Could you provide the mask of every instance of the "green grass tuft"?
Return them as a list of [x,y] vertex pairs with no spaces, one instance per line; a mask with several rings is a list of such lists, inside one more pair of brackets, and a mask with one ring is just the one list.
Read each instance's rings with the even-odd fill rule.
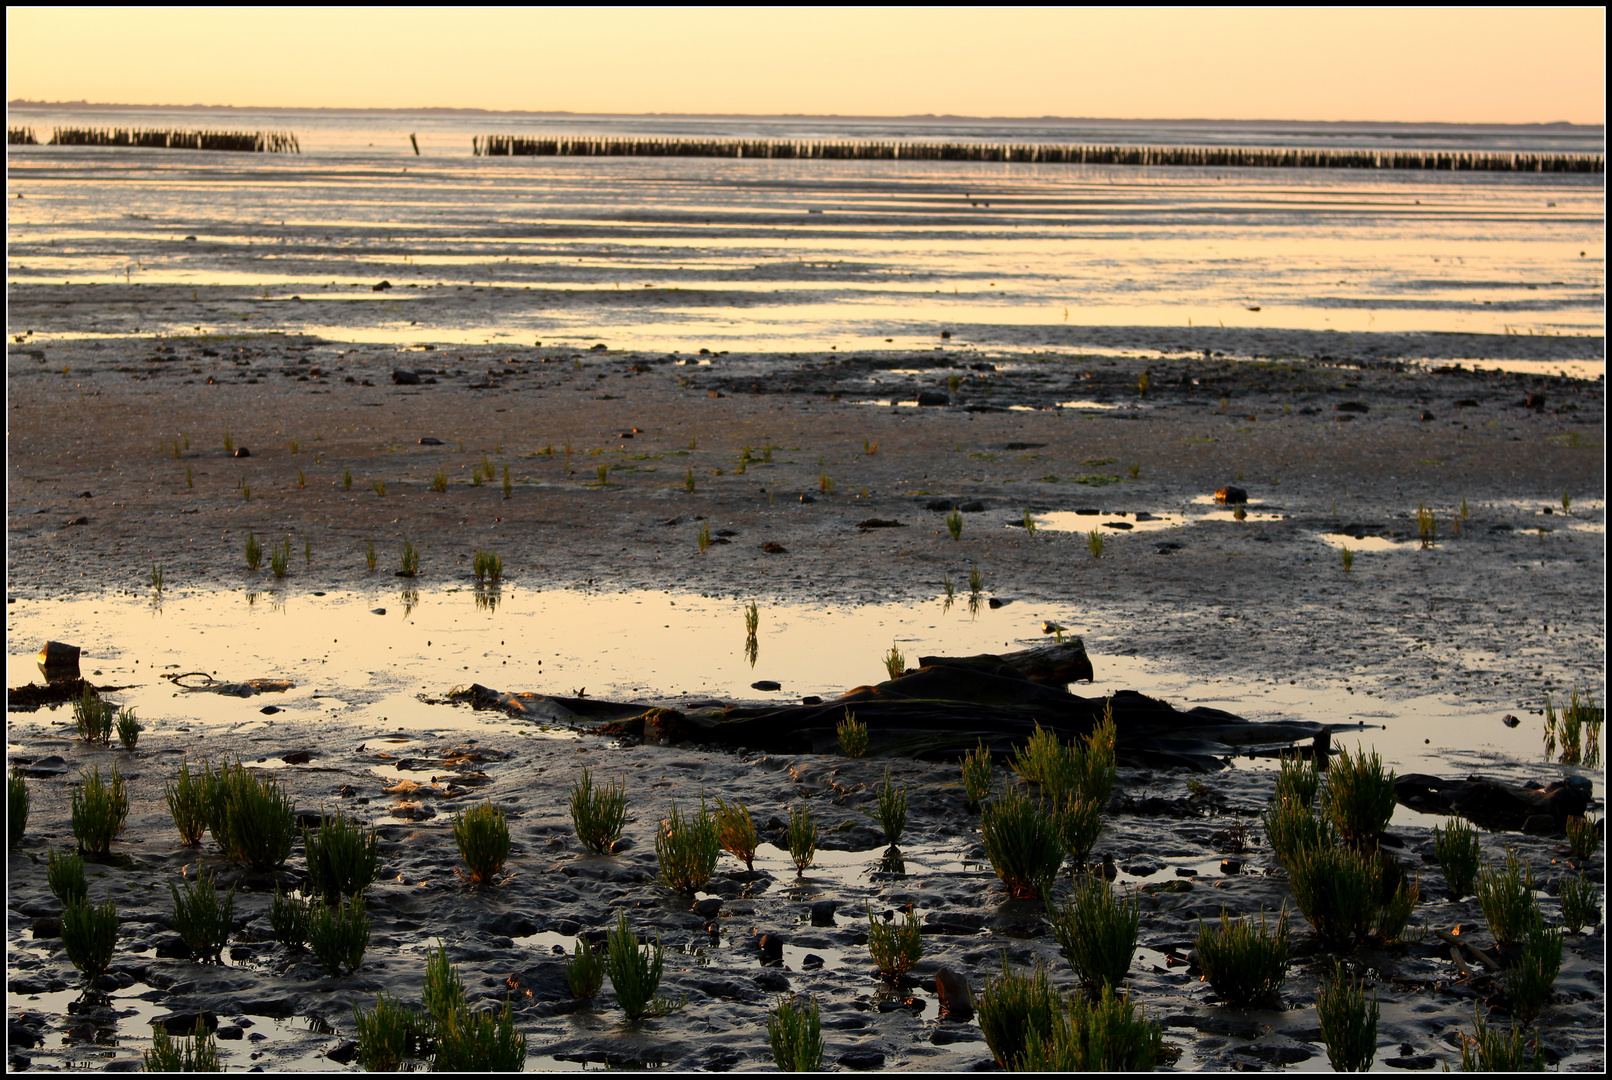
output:
[[954,509],[945,518],[946,527],[954,542],[960,540],[963,523],[963,518],[960,512]]
[[840,749],[846,756],[856,758],[862,757],[868,749],[869,741],[867,725],[857,720],[854,713],[847,706],[844,717],[838,724],[836,730]]
[[87,683],[81,696],[73,701],[73,712],[79,739],[88,743],[109,746],[117,708],[114,704],[99,697]]
[[1335,1071],[1369,1071],[1375,1057],[1377,1025],[1380,1011],[1376,997],[1367,1005],[1363,986],[1358,979],[1344,977],[1342,966],[1335,963],[1332,979],[1322,981],[1316,1004],[1322,1037],[1329,1061]]
[[374,830],[364,831],[356,820],[337,813],[334,817],[322,815],[319,829],[315,832],[304,827],[302,831],[310,891],[319,894],[326,904],[337,904],[344,896],[350,898],[363,894],[377,878],[379,872],[378,839]]
[[692,894],[704,888],[714,872],[721,850],[717,827],[707,811],[702,797],[700,812],[692,817],[684,815],[673,802],[668,816],[662,820],[656,838],[656,851],[662,883],[677,893]]
[[1380,756],[1374,749],[1368,754],[1360,747],[1354,755],[1344,750],[1329,767],[1327,784],[1322,796],[1322,809],[1344,842],[1363,846],[1385,829],[1391,819],[1395,803],[1393,770],[1383,768]]
[[811,865],[817,848],[818,828],[809,808],[803,804],[797,808],[791,810],[787,833],[787,845],[798,875]]
[[581,1000],[593,1000],[601,990],[605,973],[605,959],[598,949],[579,938],[574,944],[573,955],[566,960],[565,967],[568,988],[573,998]]
[[205,775],[191,773],[187,757],[182,763],[174,779],[164,784],[166,800],[183,845],[190,847],[198,846],[209,824],[211,792]]
[[1433,830],[1436,857],[1443,870],[1452,895],[1458,899],[1472,894],[1477,873],[1482,863],[1482,853],[1477,830],[1461,818],[1450,818],[1442,830],[1435,826]]
[[887,982],[894,984],[921,959],[923,951],[920,921],[915,911],[908,911],[903,920],[898,923],[893,919],[888,922],[874,916],[870,906],[867,910],[869,921],[868,947],[881,977]]
[[1061,951],[1088,989],[1092,991],[1119,988],[1130,967],[1136,947],[1139,924],[1139,902],[1134,893],[1129,903],[1119,900],[1107,880],[1100,874],[1087,873],[1079,876],[1072,899],[1050,911],[1053,930]]
[[111,899],[99,906],[92,905],[86,900],[66,905],[61,916],[61,934],[64,948],[70,962],[83,973],[85,982],[92,982],[108,970],[115,950],[118,922],[116,907]]
[[824,1044],[821,1036],[819,1007],[816,998],[803,999],[780,996],[773,1011],[768,1018],[768,1035],[775,1065],[780,1072],[819,1072],[823,1070]]
[[976,749],[965,754],[960,762],[963,784],[968,805],[971,810],[978,810],[994,788],[994,759],[981,740]]
[[995,871],[1015,899],[1035,899],[1047,896],[1063,861],[1065,852],[1061,824],[1055,812],[1051,813],[1016,790],[1009,790],[1005,795],[982,809],[981,830],[986,850]]
[[310,948],[331,977],[356,972],[369,945],[371,922],[364,909],[364,897],[360,895],[344,905],[310,904],[307,933]]
[[1217,994],[1230,1005],[1248,1005],[1273,998],[1285,980],[1290,966],[1289,937],[1285,907],[1273,931],[1269,926],[1263,913],[1257,927],[1249,916],[1233,924],[1222,907],[1219,930],[1200,922],[1196,945],[1199,965]]
[[1594,925],[1600,918],[1600,909],[1596,902],[1597,897],[1596,882],[1585,878],[1581,867],[1575,877],[1562,876],[1559,883],[1559,890],[1563,921],[1569,931],[1576,934],[1584,927]]
[[744,863],[747,871],[754,871],[753,862],[759,841],[757,832],[746,805],[738,799],[731,806],[718,797],[714,820],[721,848],[733,855]]
[[1095,1002],[1080,994],[1071,994],[1055,1005],[1055,1014],[1048,1033],[1033,1026],[1026,1029],[1024,1053],[1009,1065],[1013,1071],[1027,1072],[1074,1073],[1152,1071],[1163,1049],[1162,1027],[1145,1020],[1140,1009],[1128,996],[1117,996],[1106,986]]
[[459,871],[461,877],[480,885],[491,884],[504,867],[511,848],[509,828],[504,813],[488,801],[464,813],[455,812],[452,825],[454,839],[469,872]]
[[618,781],[613,787],[608,785],[595,789],[590,769],[584,768],[580,779],[574,782],[570,802],[570,812],[574,830],[579,841],[586,847],[601,854],[612,854],[615,843],[620,840],[625,822],[626,798],[624,781]]
[[875,811],[867,815],[879,823],[891,845],[897,844],[904,829],[907,810],[907,788],[904,784],[899,790],[891,783],[888,766],[885,771],[884,782],[877,792],[877,806]]
[[224,1072],[218,1059],[215,1038],[206,1028],[204,1021],[199,1018],[191,1036],[170,1036],[166,1029],[159,1026],[154,1029],[151,1048],[142,1052],[143,1072]]
[[381,991],[377,996],[376,1006],[367,1012],[355,1006],[353,1012],[358,1039],[357,1061],[364,1072],[400,1072],[424,1024],[419,1014]]
[[60,854],[53,848],[48,854],[47,873],[47,883],[51,892],[64,907],[70,904],[86,902],[88,895],[88,885],[82,857],[76,850],[65,849]]
[[308,941],[310,906],[305,899],[287,895],[277,887],[270,908],[269,915],[272,935],[275,941],[294,950],[301,950]]
[[80,774],[80,783],[73,788],[71,796],[71,827],[80,852],[103,856],[109,853],[111,842],[124,830],[129,808],[124,781],[116,765],[113,766],[110,783],[101,781],[98,764],[89,772]]
[[618,925],[608,934],[606,968],[614,993],[628,1020],[635,1021],[647,1016],[665,1015],[682,1007],[684,1002],[671,1002],[656,995],[663,971],[664,952],[658,938],[653,946],[646,945],[641,948],[627,921],[626,913],[622,910],[618,915]]
[[249,569],[256,571],[262,565],[262,546],[253,533],[249,532],[245,545],[245,558]]
[[222,949],[227,944],[232,927],[233,909],[236,891],[233,887],[221,900],[213,877],[199,870],[196,881],[186,883],[185,893],[181,893],[171,880],[169,884],[175,907],[173,926],[193,955],[204,961],[219,963]]
[[1559,928],[1548,928],[1537,922],[1523,936],[1520,956],[1515,964],[1505,970],[1505,982],[1511,1001],[1513,1017],[1525,1023],[1532,1023],[1552,997],[1552,988],[1561,968],[1563,948],[1563,934]]
[[905,656],[893,642],[890,650],[881,658],[890,680],[899,679],[905,672]]
[[18,765],[13,764],[8,775],[8,828],[9,848],[15,848],[24,836],[31,804],[31,798],[26,781]]
[[1506,849],[1506,864],[1503,870],[1487,865],[1478,872],[1476,883],[1477,896],[1494,939],[1499,945],[1512,945],[1521,942],[1530,930],[1542,924],[1542,917],[1533,894],[1534,882],[1532,871],[1513,848]]
[[1522,1040],[1521,1027],[1515,1024],[1507,1037],[1499,1029],[1486,1026],[1474,1004],[1476,1037],[1462,1035],[1462,1072],[1511,1073],[1529,1071],[1544,1071],[1544,1064],[1535,1042],[1535,1052],[1530,1059],[1525,1056],[1526,1043]]
[[216,774],[208,770],[207,779],[211,789],[209,820],[214,838],[227,857],[260,872],[278,869],[290,854],[296,837],[292,798],[273,776],[244,768],[238,760],[232,767],[226,762]]

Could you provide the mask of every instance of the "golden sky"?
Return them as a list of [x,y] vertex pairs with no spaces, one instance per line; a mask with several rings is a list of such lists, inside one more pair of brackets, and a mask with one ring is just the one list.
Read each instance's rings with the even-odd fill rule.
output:
[[969,116],[1604,123],[1605,11],[1600,7],[1543,9],[1029,9],[969,8],[831,9],[7,8],[7,98],[121,103],[355,107],[469,107],[536,111]]

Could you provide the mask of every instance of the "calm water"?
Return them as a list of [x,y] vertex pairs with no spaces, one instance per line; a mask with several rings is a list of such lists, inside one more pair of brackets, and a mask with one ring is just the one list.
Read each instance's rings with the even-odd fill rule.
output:
[[1314,146],[1600,152],[1601,129],[1318,127],[1270,128],[794,121],[171,113],[59,114],[13,109],[11,120],[45,136],[53,125],[295,130],[302,155],[251,155],[102,148],[11,147],[8,153],[8,274],[12,285],[180,286],[238,302],[239,311],[202,313],[166,298],[102,332],[213,332],[249,325],[373,342],[578,342],[661,349],[783,349],[931,345],[942,327],[964,327],[974,343],[1080,347],[1082,328],[1220,326],[1252,329],[1601,335],[1604,326],[1603,177],[1328,170],[1153,169],[972,163],[761,161],[717,159],[476,159],[469,154],[473,134],[632,134]]

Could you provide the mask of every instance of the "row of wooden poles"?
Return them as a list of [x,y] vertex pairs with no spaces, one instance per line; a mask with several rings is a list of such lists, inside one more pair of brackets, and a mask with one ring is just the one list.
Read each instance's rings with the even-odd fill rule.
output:
[[1239,148],[848,141],[741,140],[664,138],[523,137],[490,134],[473,138],[473,153],[478,156],[615,156],[851,160],[965,161],[1146,166],[1281,167],[1526,172],[1604,173],[1603,155],[1271,148]]
[[[238,132],[153,129],[54,128],[51,139],[51,145],[74,146],[104,146],[244,152],[299,153],[301,148],[294,133],[281,131]],[[8,145],[39,145],[31,128],[8,128]]]

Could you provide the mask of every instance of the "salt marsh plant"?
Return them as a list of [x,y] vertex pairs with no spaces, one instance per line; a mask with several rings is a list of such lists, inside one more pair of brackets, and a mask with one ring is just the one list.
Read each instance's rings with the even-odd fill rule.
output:
[[164,784],[166,800],[183,845],[191,847],[198,846],[208,826],[211,795],[204,775],[192,774],[187,759],[184,759],[174,779]]
[[417,576],[419,567],[419,554],[418,550],[409,539],[405,538],[400,559],[400,567],[398,572],[399,576],[410,577]]
[[1059,830],[1066,853],[1078,863],[1083,862],[1089,855],[1101,833],[1103,826],[1102,805],[1095,800],[1071,796],[1057,812]]
[[580,779],[574,782],[570,800],[570,813],[576,836],[584,846],[600,854],[610,854],[621,837],[625,821],[626,798],[624,781],[619,781],[613,786],[605,785],[595,789],[590,770],[584,767]]
[[1428,510],[1424,505],[1419,503],[1416,518],[1420,539],[1420,546],[1424,549],[1431,548],[1436,540],[1436,519],[1432,511]]
[[870,906],[867,910],[869,921],[868,948],[881,976],[885,981],[894,984],[921,959],[923,950],[920,921],[916,911],[908,911],[899,923],[893,918],[888,922],[874,915]]
[[378,993],[375,1008],[366,1012],[355,1005],[353,1010],[358,1046],[357,1060],[361,1069],[367,1072],[401,1072],[417,1034],[423,1026],[422,1019],[416,1011],[387,996],[384,990]]
[[892,680],[900,678],[905,672],[905,656],[893,642],[890,649],[882,658],[888,677]]
[[219,963],[222,949],[227,943],[232,929],[233,911],[236,890],[232,888],[221,899],[213,877],[199,870],[195,882],[187,882],[182,894],[171,880],[169,884],[175,907],[173,926],[193,956],[206,962]]
[[278,869],[291,853],[296,835],[292,798],[274,777],[244,768],[238,760],[232,767],[226,762],[216,774],[209,774],[212,790],[209,820],[213,836],[227,857],[260,872]]
[[271,903],[269,915],[272,935],[275,941],[294,950],[301,950],[308,940],[310,905],[306,899],[286,894],[277,887]]
[[1107,987],[1096,1000],[1075,992],[1061,999],[1054,996],[1052,1020],[1048,1031],[1032,1025],[1024,1031],[1024,1051],[1007,1066],[1013,1071],[1065,1073],[1152,1071],[1163,1048],[1162,1029],[1158,1024],[1145,1021],[1140,1008],[1126,996],[1117,996]]
[[367,569],[371,572],[376,571],[378,559],[373,541],[372,540],[367,543],[366,552],[366,561]]
[[1131,478],[1135,480],[1139,477],[1140,471],[1140,467],[1139,463],[1133,463],[1128,466],[1128,472]]
[[1514,1018],[1531,1024],[1552,995],[1552,989],[1561,967],[1564,935],[1560,929],[1536,923],[1523,936],[1520,956],[1515,964],[1505,970],[1505,980]]
[[753,639],[757,636],[759,624],[759,610],[757,605],[753,600],[745,610],[745,620],[747,637]]
[[14,763],[8,775],[8,835],[9,847],[15,848],[24,836],[31,803],[31,799],[26,782],[18,765]]
[[306,475],[304,469],[298,467],[297,474],[297,484],[300,489],[306,489]]
[[1596,821],[1587,817],[1568,817],[1565,822],[1565,831],[1570,852],[1575,858],[1586,859],[1592,856],[1601,838],[1596,826]]
[[977,1013],[981,1030],[999,1066],[1007,1070],[1015,1067],[1023,1058],[1028,1033],[1033,1031],[1048,1039],[1060,1011],[1059,999],[1051,986],[1046,969],[1038,963],[1032,974],[1025,975],[1012,972],[1005,948],[1001,957],[1001,975],[985,979],[977,1005]]
[[960,762],[962,780],[969,809],[977,810],[994,788],[994,759],[981,740],[975,749],[964,755]]
[[75,850],[65,849],[59,853],[53,848],[48,854],[47,873],[47,883],[51,892],[63,906],[86,901],[89,891],[82,856]]
[[117,709],[115,705],[101,698],[86,684],[82,694],[74,700],[73,711],[79,739],[92,744],[109,745]]
[[1383,861],[1387,856],[1363,852],[1347,846],[1324,845],[1300,850],[1286,863],[1290,884],[1301,912],[1323,940],[1336,949],[1351,950],[1373,939],[1387,944],[1399,939],[1419,894],[1416,885],[1401,880],[1390,898],[1384,902]]
[[365,892],[379,875],[378,839],[374,829],[364,831],[356,820],[338,813],[333,817],[321,815],[321,823],[317,833],[304,827],[302,831],[310,890],[319,894],[327,905],[338,903],[342,897],[355,897]]
[[1297,753],[1283,753],[1280,759],[1274,799],[1279,801],[1285,798],[1292,798],[1304,807],[1312,807],[1319,787],[1320,774],[1314,758],[1308,759]]
[[1028,507],[1023,511],[1022,525],[1028,534],[1033,535],[1037,527],[1035,520]]
[[113,766],[110,783],[101,781],[98,764],[89,772],[82,772],[80,782],[71,792],[71,827],[80,852],[103,856],[108,854],[111,842],[122,832],[128,815],[129,805],[123,779],[116,765]]
[[444,470],[440,468],[432,478],[431,485],[432,489],[438,492],[446,492],[448,485],[448,479]]
[[1336,836],[1328,820],[1318,817],[1311,806],[1292,796],[1277,797],[1262,815],[1262,822],[1271,848],[1283,865],[1290,869],[1296,858],[1305,851],[1336,845]]
[[1274,929],[1270,928],[1263,912],[1257,927],[1249,916],[1232,924],[1223,906],[1218,931],[1200,921],[1196,945],[1199,964],[1216,993],[1230,1005],[1247,1005],[1273,998],[1286,978],[1290,964],[1288,925],[1284,908]]
[[224,449],[227,454],[233,454],[235,449],[234,439],[227,428],[223,433],[223,443]]
[[696,540],[699,551],[704,554],[712,543],[712,540],[708,523],[702,523],[696,535]]
[[1010,790],[1002,797],[982,810],[981,828],[987,854],[995,871],[1014,898],[1033,899],[1046,897],[1064,858],[1063,836],[1057,816],[1016,790]]
[[768,1020],[768,1034],[775,1065],[780,1072],[820,1072],[823,1068],[824,1044],[821,1036],[819,1007],[815,996],[808,999],[780,996]]
[[311,559],[312,555],[311,550],[311,540],[305,538],[304,546],[305,566],[311,566]]
[[866,455],[872,456],[878,454],[879,442],[870,440],[865,437],[863,448]]
[[1564,491],[1561,497],[1561,505],[1564,513],[1569,513],[1572,502],[1570,492]]
[[1568,707],[1558,716],[1548,693],[1545,698],[1545,741],[1547,758],[1554,753],[1559,735],[1561,748],[1559,761],[1564,764],[1598,766],[1600,761],[1599,737],[1605,710],[1595,706],[1588,693],[1581,701],[1578,690],[1574,686]]
[[656,995],[663,969],[663,950],[658,938],[653,946],[639,946],[636,936],[629,927],[625,911],[619,911],[617,927],[607,936],[606,970],[619,1004],[629,1021],[635,1021],[649,1015],[664,1015],[681,1007],[681,1002],[671,1002]]
[[118,922],[115,903],[109,899],[103,904],[97,907],[86,900],[66,905],[61,915],[61,937],[68,958],[75,968],[84,973],[85,982],[92,982],[108,970],[115,950]]
[[1508,1037],[1497,1028],[1487,1027],[1474,1004],[1476,1037],[1462,1035],[1462,1072],[1511,1073],[1545,1070],[1535,1042],[1535,1053],[1531,1059],[1525,1057],[1525,1043],[1522,1038],[1521,1026],[1514,1024]]
[[134,709],[124,708],[118,710],[118,741],[123,744],[124,750],[133,752],[135,744],[140,742],[140,733],[146,728],[134,717]]
[[476,550],[473,560],[473,569],[474,575],[478,581],[488,580],[497,581],[501,580],[502,574],[502,559],[496,552]]
[[482,476],[479,470],[473,470],[471,476],[470,482],[472,487],[478,487],[482,486],[483,480]]
[[163,591],[164,583],[164,575],[162,567],[157,564],[153,561],[151,565],[150,578],[149,578],[152,589],[159,594]]
[[1520,942],[1532,928],[1543,923],[1534,895],[1534,880],[1532,871],[1513,848],[1506,849],[1506,864],[1503,870],[1487,864],[1478,872],[1476,883],[1477,896],[1494,939],[1499,945],[1511,945]]
[[1368,1006],[1361,981],[1356,978],[1345,978],[1342,965],[1335,963],[1332,979],[1322,981],[1316,1004],[1322,1038],[1326,1048],[1329,1062],[1335,1071],[1369,1071],[1375,1055],[1377,1024],[1381,1012],[1375,996]]
[[896,788],[891,781],[888,766],[885,771],[884,782],[878,790],[876,810],[868,815],[878,822],[892,846],[898,843],[906,821],[907,803],[907,786]]
[[1358,746],[1356,754],[1343,751],[1329,769],[1327,786],[1322,796],[1322,809],[1343,840],[1356,845],[1364,845],[1387,827],[1395,805],[1394,772],[1383,768],[1380,756],[1374,749],[1369,755]]
[[565,969],[568,989],[574,999],[591,1000],[596,997],[602,988],[605,971],[605,959],[597,948],[579,938],[574,944],[573,955],[565,960]]
[[821,472],[819,477],[821,491],[826,494],[833,494],[835,487],[835,481],[825,472]]
[[515,1030],[510,1001],[506,998],[503,1011],[498,1013],[491,1009],[473,1013],[466,1009],[456,1011],[434,1030],[435,1046],[431,1070],[439,1072],[517,1072],[524,1068],[527,1049],[526,1036]]
[[171,1036],[164,1027],[156,1026],[153,1031],[151,1048],[142,1051],[143,1072],[173,1072],[194,1073],[223,1071],[217,1057],[216,1043],[212,1034],[208,1032],[203,1019],[199,1018],[191,1036]]
[[722,849],[716,824],[707,811],[702,797],[700,812],[692,817],[682,814],[674,801],[668,817],[662,819],[656,838],[656,851],[662,883],[677,893],[692,894],[704,888],[713,874]]
[[1458,899],[1472,894],[1476,875],[1482,863],[1482,854],[1477,830],[1461,818],[1450,818],[1442,830],[1435,826],[1433,830],[1436,857],[1443,870],[1452,895]]
[[817,846],[818,828],[809,808],[803,804],[799,807],[791,810],[787,832],[787,845],[798,875],[803,873],[812,863]]
[[1350,572],[1354,563],[1355,554],[1347,545],[1343,545],[1341,549],[1341,558],[1342,566],[1345,572]]
[[1078,876],[1073,897],[1061,906],[1050,910],[1052,926],[1061,951],[1090,991],[1120,986],[1131,965],[1136,946],[1139,923],[1139,902],[1134,894],[1129,903],[1119,900],[1103,874],[1089,873]]
[[943,580],[943,589],[945,597],[943,610],[948,611],[955,600],[955,584],[948,573]]
[[1596,883],[1584,877],[1582,868],[1575,877],[1561,876],[1559,883],[1559,891],[1563,921],[1569,932],[1577,934],[1585,925],[1593,925],[1598,921],[1600,913],[1596,900]]
[[283,579],[287,575],[289,567],[291,547],[288,535],[279,543],[272,545],[270,559],[271,571],[277,579]]
[[609,466],[602,464],[596,467],[597,481],[597,486],[608,486],[608,478]]
[[188,488],[194,488],[194,476],[193,469],[190,465],[186,465],[186,480]]
[[262,560],[262,546],[253,533],[249,532],[245,547],[245,556],[248,568],[255,571],[260,567]]
[[748,810],[742,801],[736,800],[731,806],[718,797],[714,819],[721,848],[743,862],[747,871],[754,871],[753,862],[758,846],[758,835]]
[[693,471],[690,465],[687,470],[684,482],[685,490],[691,494],[695,492],[696,488],[696,483]]
[[1099,530],[1093,529],[1087,535],[1087,540],[1088,548],[1093,558],[1098,559],[1102,558],[1104,550],[1104,540],[1102,535]]
[[350,491],[353,483],[353,476],[350,469],[344,469],[342,479],[342,485],[344,490]]
[[503,869],[511,848],[509,828],[503,811],[487,801],[465,813],[455,813],[452,826],[455,842],[469,872],[459,871],[460,876],[474,883],[483,885],[490,884]]
[[439,938],[436,950],[428,950],[426,971],[422,994],[423,1005],[427,1019],[433,1028],[443,1025],[452,1014],[464,1008],[466,1003],[464,985],[456,968],[450,961]]
[[836,732],[841,751],[849,757],[858,758],[864,755],[868,749],[869,739],[867,725],[857,719],[854,713],[847,707],[844,718],[837,724]]
[[954,508],[945,518],[946,527],[953,541],[959,541],[962,530],[963,520],[961,513]]
[[310,905],[307,934],[310,948],[330,976],[337,977],[344,973],[351,974],[357,970],[368,947],[371,930],[371,921],[364,909],[364,899],[362,894],[345,904],[337,905],[318,903]]
[[243,479],[240,487],[243,497],[243,501],[250,501],[251,497],[251,488],[249,483]]

